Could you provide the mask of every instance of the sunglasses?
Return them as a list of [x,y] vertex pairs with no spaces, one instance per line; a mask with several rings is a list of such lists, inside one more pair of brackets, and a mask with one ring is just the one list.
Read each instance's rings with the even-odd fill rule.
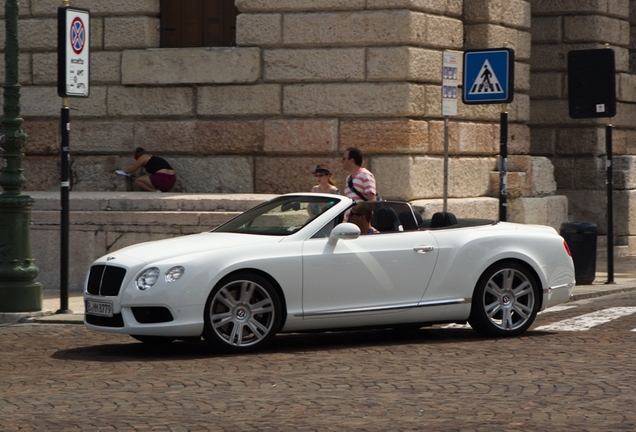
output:
[[314,177],[322,177],[326,176],[326,174],[315,174]]

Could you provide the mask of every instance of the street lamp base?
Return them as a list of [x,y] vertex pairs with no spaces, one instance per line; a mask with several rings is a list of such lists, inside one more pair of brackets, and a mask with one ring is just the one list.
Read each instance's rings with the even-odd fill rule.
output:
[[42,310],[43,296],[43,284],[36,282],[10,282],[6,283],[0,283],[0,312],[33,312]]

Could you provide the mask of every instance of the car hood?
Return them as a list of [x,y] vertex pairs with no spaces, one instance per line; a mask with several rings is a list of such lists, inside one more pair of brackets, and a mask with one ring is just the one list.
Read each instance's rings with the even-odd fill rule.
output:
[[174,257],[189,255],[218,250],[223,250],[232,249],[245,246],[279,243],[284,237],[251,235],[244,234],[222,233],[207,232],[203,233],[143,243],[127,247],[107,255],[109,257],[129,257],[138,259],[147,263],[153,263]]

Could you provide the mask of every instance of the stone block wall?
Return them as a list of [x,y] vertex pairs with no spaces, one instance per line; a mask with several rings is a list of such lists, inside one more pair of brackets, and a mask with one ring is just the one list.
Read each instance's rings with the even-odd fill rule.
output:
[[[359,146],[369,157],[368,165],[382,171],[380,154],[405,158],[430,156],[431,146],[440,149],[441,57],[443,49],[462,50],[464,36],[463,1],[408,2],[343,0],[322,2],[238,0],[237,48],[159,49],[159,1],[75,1],[72,5],[91,9],[91,96],[86,99],[71,99],[71,147],[74,190],[123,190],[126,184],[111,176],[114,169],[133,162],[127,156],[138,144],[167,157],[180,170],[178,190],[189,192],[284,192],[309,189],[314,181],[308,174],[315,163],[328,162],[340,176],[339,155],[349,145]],[[22,3],[20,23],[22,110],[29,139],[25,152],[26,190],[48,190],[57,186],[50,179],[58,176],[57,123],[61,102],[56,93],[56,13],[59,1],[32,0]],[[491,121],[498,116],[494,107],[463,107],[455,127],[460,131],[454,146],[462,155],[496,157],[496,138]],[[481,15],[479,10],[470,12],[476,28],[488,21],[510,21],[507,27],[493,26],[494,30],[506,29],[510,44],[528,51],[518,33],[528,34],[528,2],[514,2],[524,19],[513,13],[509,17]],[[391,178],[378,178],[387,197],[418,198],[432,195],[431,190],[395,184]],[[526,95],[521,94],[513,115],[520,123],[528,118]],[[474,43],[495,43],[487,25],[474,33]],[[478,135],[460,132],[465,129],[475,130]],[[394,187],[409,193],[394,193]],[[479,191],[489,193],[489,185]],[[244,179],[235,179],[237,171]]]
[[[419,1],[389,0],[235,0],[240,13],[237,19],[236,47],[216,48],[159,49],[159,0],[75,0],[72,5],[91,9],[91,95],[87,99],[71,98],[71,126],[72,188],[76,191],[125,191],[131,186],[112,172],[133,163],[132,150],[139,145],[170,160],[179,174],[175,192],[240,193],[282,193],[310,189],[315,182],[310,173],[317,163],[329,163],[342,190],[345,177],[339,157],[348,146],[360,147],[366,157],[365,163],[376,175],[380,193],[386,198],[412,200],[441,198],[443,191],[444,122],[441,113],[441,71],[443,51],[508,46],[515,50],[515,100],[505,108],[509,113],[509,198],[554,196],[553,182],[533,174],[533,167],[551,164],[546,158],[535,162],[528,122],[531,118],[531,2],[526,0],[441,0]],[[60,1],[30,0],[21,3],[20,24],[22,111],[29,140],[25,149],[24,169],[27,179],[25,190],[57,190],[59,175],[58,121],[61,101],[56,92],[56,14]],[[499,117],[501,105],[463,105],[460,101],[458,115],[450,121],[449,199],[476,199],[498,196]],[[559,206],[555,211],[565,220],[566,215]],[[552,175],[551,166],[540,172]]]
[[532,37],[530,86],[531,108],[530,128],[531,132],[531,155],[547,157],[554,166],[554,175],[558,193],[567,196],[569,203],[569,220],[581,222],[595,222],[599,227],[599,234],[607,234],[606,149],[605,126],[609,123],[607,119],[571,119],[568,114],[567,55],[572,50],[604,48],[606,43],[616,53],[617,115],[611,119],[614,166],[614,222],[615,244],[628,245],[636,239],[631,220],[636,219],[636,207],[632,207],[630,197],[636,185],[631,181],[631,155],[635,154],[636,130],[636,78],[633,57],[635,40],[632,28],[636,22],[636,0],[616,0],[597,2],[534,0],[532,4]]

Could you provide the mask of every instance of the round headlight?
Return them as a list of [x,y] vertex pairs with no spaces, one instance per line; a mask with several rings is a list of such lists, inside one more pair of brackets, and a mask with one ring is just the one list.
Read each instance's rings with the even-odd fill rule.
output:
[[169,269],[165,274],[164,279],[167,283],[171,283],[176,281],[180,279],[183,275],[185,270],[184,267],[180,266],[176,266]]
[[157,282],[160,272],[158,268],[154,267],[145,270],[139,275],[136,281],[137,288],[141,290],[145,290],[153,286]]

